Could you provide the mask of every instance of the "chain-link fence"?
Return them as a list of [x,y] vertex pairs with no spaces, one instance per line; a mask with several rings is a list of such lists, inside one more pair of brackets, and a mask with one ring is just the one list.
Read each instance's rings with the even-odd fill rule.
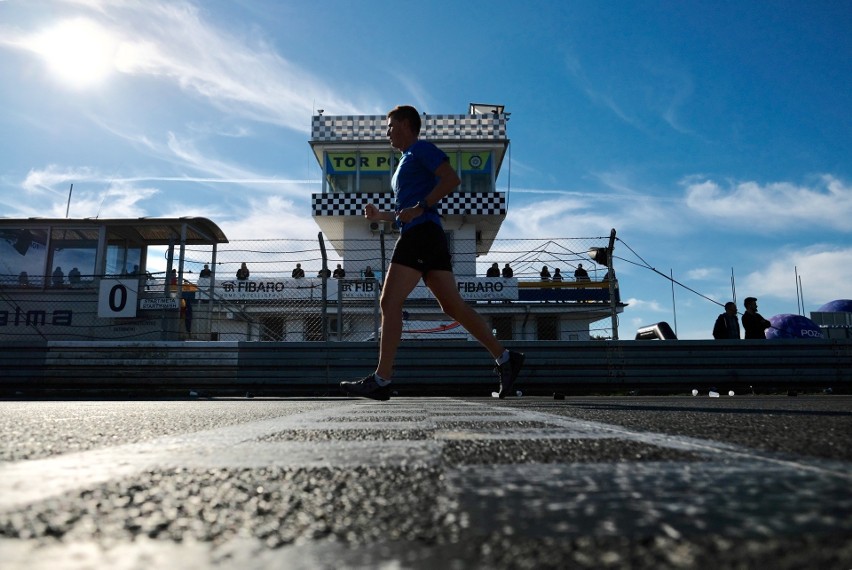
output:
[[[66,277],[56,283],[18,283],[19,275],[0,275],[0,340],[26,336],[78,340],[113,339],[260,341],[360,341],[377,339],[381,331],[379,297],[397,235],[378,232],[370,239],[323,240],[322,236],[305,240],[232,240],[217,247],[187,246],[182,255],[175,248],[170,274],[166,247],[151,247],[140,257],[145,266],[117,275],[81,275],[72,282]],[[454,240],[448,233],[460,293],[490,325],[501,340],[582,340],[611,338],[619,301],[617,281],[608,279],[608,268],[591,260],[589,250],[607,247],[607,237],[521,240],[494,240],[485,254],[479,240]],[[445,315],[422,282],[412,293],[404,306],[404,339],[452,338],[471,339],[465,330]],[[126,314],[104,311],[104,303],[119,305],[130,297]]]
[[[219,249],[214,266],[209,251],[202,248],[187,250],[185,262],[190,282],[206,263],[212,268],[214,288],[206,278],[197,281],[200,299],[212,299],[211,321],[207,325],[214,338],[226,340],[369,340],[380,334],[379,296],[382,280],[387,269],[396,237],[378,232],[374,239],[324,243],[320,240],[234,240]],[[455,240],[451,245],[460,293],[491,324],[496,336],[508,340],[581,340],[612,337],[611,291],[606,267],[592,262],[587,252],[594,247],[606,247],[606,238],[562,238],[541,240],[495,240],[487,254],[476,257],[477,241]],[[422,282],[405,303],[403,338],[469,338],[466,331],[446,317]],[[617,299],[617,283],[612,284]],[[239,273],[245,267],[248,276]],[[323,280],[323,266],[328,272]]]

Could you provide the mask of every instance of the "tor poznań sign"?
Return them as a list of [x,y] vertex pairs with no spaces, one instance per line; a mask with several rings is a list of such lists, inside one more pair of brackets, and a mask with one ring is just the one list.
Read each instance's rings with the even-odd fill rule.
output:
[[[322,280],[316,278],[294,279],[259,279],[242,281],[231,280],[218,283],[215,288],[215,295],[220,298],[231,300],[322,300]],[[457,285],[461,296],[466,300],[517,300],[518,296],[517,278],[458,278]],[[344,299],[370,299],[376,297],[382,284],[374,280],[354,279],[327,279],[327,298],[333,300],[338,298],[338,287]],[[431,294],[425,286],[420,283],[408,298],[430,298]],[[200,297],[204,297],[203,289],[199,289]]]

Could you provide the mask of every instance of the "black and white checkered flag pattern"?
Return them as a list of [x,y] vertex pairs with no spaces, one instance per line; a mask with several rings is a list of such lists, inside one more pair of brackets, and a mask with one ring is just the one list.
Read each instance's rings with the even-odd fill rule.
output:
[[[506,120],[504,116],[493,114],[481,115],[424,115],[420,135],[422,139],[435,141],[450,140],[506,140]],[[356,142],[387,141],[387,118],[383,115],[351,116],[331,116],[317,115],[312,118],[312,142],[336,142],[347,141]]]
[[[362,216],[363,208],[367,203],[372,203],[381,210],[394,210],[394,204],[393,195],[389,193],[333,193],[329,194],[316,194],[312,196],[313,216]],[[445,198],[438,205],[438,211],[443,215],[506,215],[505,193],[489,192],[457,192]]]

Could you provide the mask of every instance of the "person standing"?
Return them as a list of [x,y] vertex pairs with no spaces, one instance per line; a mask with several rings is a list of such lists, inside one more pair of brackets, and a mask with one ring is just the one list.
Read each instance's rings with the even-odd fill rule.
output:
[[765,329],[772,327],[771,323],[760,315],[757,311],[757,299],[753,297],[747,297],[744,301],[745,313],[741,316],[742,323],[745,333],[744,339],[765,339]]
[[236,275],[237,280],[243,281],[248,280],[250,276],[250,272],[245,262],[242,262],[241,267],[237,270]]
[[509,263],[506,263],[503,268],[501,273],[503,278],[512,278],[513,276],[513,270],[510,265]]
[[495,361],[499,384],[498,397],[503,398],[513,393],[513,387],[525,358],[524,354],[505,349],[482,317],[461,298],[452,269],[451,256],[436,205],[460,184],[460,179],[450,164],[447,155],[430,142],[419,140],[421,121],[418,111],[412,106],[398,106],[387,113],[387,134],[392,146],[402,153],[391,182],[395,198],[395,211],[381,211],[371,202],[364,206],[364,217],[371,221],[395,222],[401,229],[384,282],[380,301],[382,330],[378,364],[374,372],[359,380],[339,382],[345,394],[380,400],[389,400],[395,356],[401,339],[404,302],[422,278],[447,315],[458,322],[487,349]]
[[740,328],[738,323],[736,306],[734,302],[727,302],[724,306],[725,312],[718,316],[714,325],[713,332],[713,336],[715,340],[734,339],[740,339]]

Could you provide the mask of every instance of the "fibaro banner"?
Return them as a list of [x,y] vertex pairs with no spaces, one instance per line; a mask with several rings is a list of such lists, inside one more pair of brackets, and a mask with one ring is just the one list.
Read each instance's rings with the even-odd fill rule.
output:
[[[215,293],[217,297],[232,300],[264,300],[287,299],[320,300],[322,295],[322,281],[316,277],[303,279],[262,279],[242,281],[230,280],[216,284]],[[457,278],[457,287],[462,297],[467,300],[516,300],[518,296],[517,278]],[[328,279],[327,284],[327,295],[330,300],[337,299],[339,294],[345,299],[366,299],[377,297],[380,291],[381,283],[370,279]],[[431,298],[431,293],[421,283],[408,298]],[[206,298],[205,292],[201,289],[197,293],[198,298]]]

